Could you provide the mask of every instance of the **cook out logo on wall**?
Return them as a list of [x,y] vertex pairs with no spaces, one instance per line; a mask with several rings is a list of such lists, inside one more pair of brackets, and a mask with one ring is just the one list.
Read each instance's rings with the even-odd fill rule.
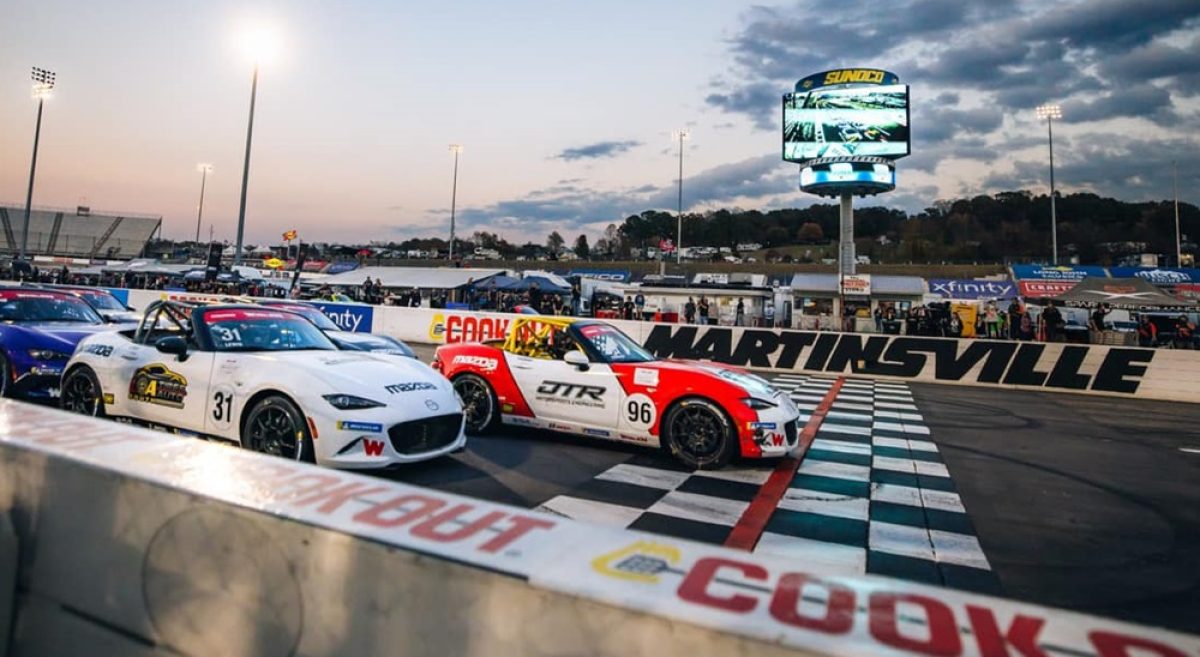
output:
[[482,317],[471,315],[448,314],[438,313],[432,317],[429,329],[429,336],[433,341],[451,344],[465,342],[473,342],[506,337],[510,321],[506,318]]
[[657,584],[663,572],[683,573],[679,570],[673,570],[673,566],[681,560],[681,554],[679,549],[669,545],[647,541],[638,541],[626,547],[593,559],[591,563],[593,570],[605,576],[628,581]]
[[1084,364],[1093,348],[1085,345],[1062,345],[1055,361],[1039,369],[1047,344],[988,341],[971,342],[959,353],[959,340],[910,336],[874,336],[796,331],[775,331],[710,327],[701,332],[701,327],[656,325],[644,340],[644,347],[660,358],[699,359],[763,369],[869,374],[907,378],[924,377],[944,381],[961,381],[967,378],[974,383],[1100,391],[1125,394],[1136,394],[1155,350],[1131,348],[1107,348],[1098,367],[1091,363],[1085,372]]

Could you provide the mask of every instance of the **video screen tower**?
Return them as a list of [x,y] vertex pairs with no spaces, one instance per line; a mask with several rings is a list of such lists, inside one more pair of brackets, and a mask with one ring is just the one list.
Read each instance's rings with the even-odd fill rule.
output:
[[877,69],[837,69],[808,76],[798,81],[793,92],[783,95],[783,160],[800,164],[800,190],[820,196],[840,198],[839,277],[856,274],[853,217],[853,197],[879,194],[895,189],[895,160],[910,154],[909,123],[909,87],[899,83],[896,74]]

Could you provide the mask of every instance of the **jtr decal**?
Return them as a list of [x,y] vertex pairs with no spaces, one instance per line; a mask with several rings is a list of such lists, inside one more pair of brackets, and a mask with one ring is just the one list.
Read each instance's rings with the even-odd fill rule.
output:
[[537,387],[537,399],[546,403],[603,408],[604,400],[602,396],[607,389],[603,386],[599,386],[553,381],[544,381]]

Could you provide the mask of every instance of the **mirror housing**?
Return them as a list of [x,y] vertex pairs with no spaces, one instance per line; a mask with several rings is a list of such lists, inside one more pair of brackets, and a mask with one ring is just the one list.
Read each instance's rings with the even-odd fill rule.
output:
[[569,364],[581,370],[587,370],[590,365],[588,358],[583,352],[574,349],[564,354],[564,361]]
[[160,352],[177,356],[181,360],[185,360],[188,348],[186,339],[180,336],[166,336],[157,340],[155,344],[156,349]]

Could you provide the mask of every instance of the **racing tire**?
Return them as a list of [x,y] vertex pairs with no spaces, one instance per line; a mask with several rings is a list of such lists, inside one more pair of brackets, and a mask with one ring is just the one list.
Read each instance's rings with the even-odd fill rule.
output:
[[292,401],[283,395],[275,394],[261,399],[252,406],[246,415],[241,430],[242,445],[250,450],[299,462],[315,463],[314,445],[305,417]]
[[0,353],[0,398],[7,398],[12,396],[12,374],[10,362],[5,354]]
[[735,427],[724,411],[717,405],[707,400],[698,398],[688,398],[673,404],[664,416],[661,427],[664,437],[663,444],[669,453],[689,468],[699,470],[709,470],[722,468],[733,458],[737,447]]
[[493,431],[500,423],[500,416],[498,399],[491,385],[484,379],[476,374],[466,373],[455,378],[452,383],[454,389],[462,401],[465,431],[469,435],[482,435]]
[[61,409],[78,414],[101,418],[106,417],[101,385],[94,371],[89,366],[80,366],[69,371],[62,381],[59,403]]

